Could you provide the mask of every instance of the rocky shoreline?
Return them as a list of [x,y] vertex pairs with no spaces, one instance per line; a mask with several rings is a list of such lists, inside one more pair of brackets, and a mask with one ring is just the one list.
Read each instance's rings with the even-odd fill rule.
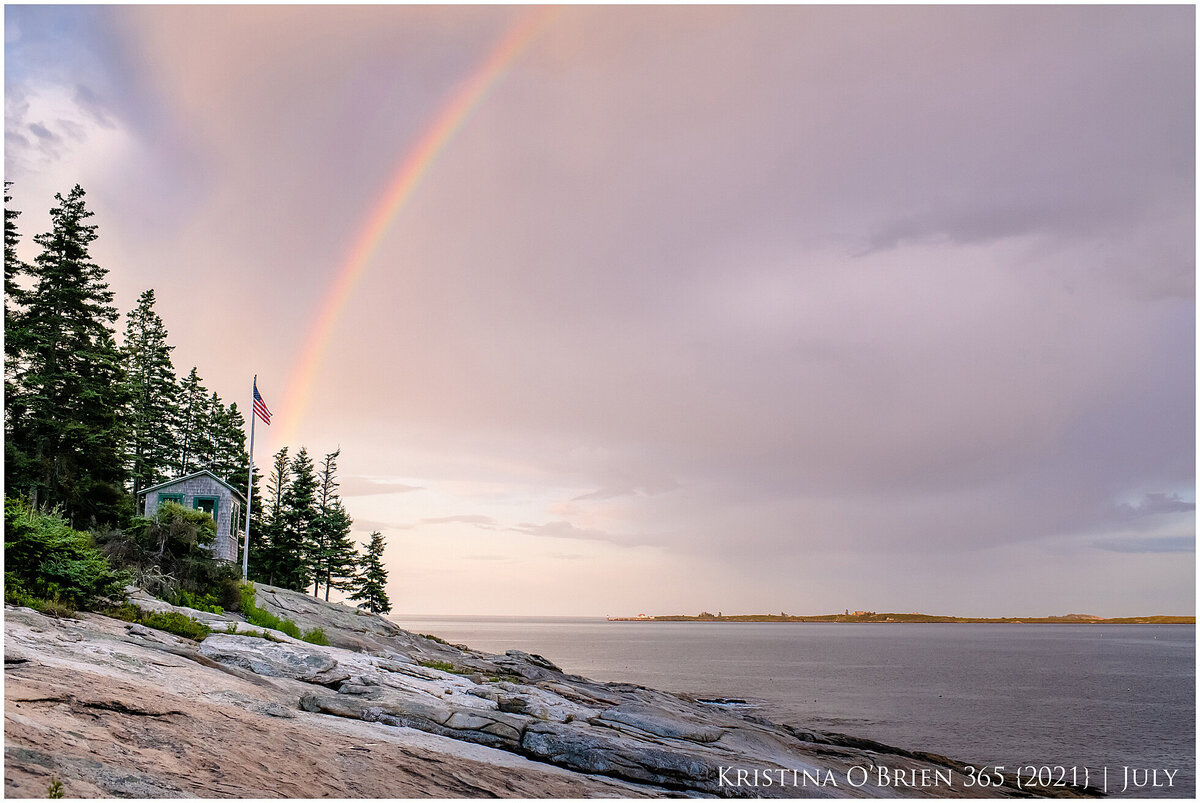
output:
[[385,619],[299,593],[257,585],[257,605],[306,629],[322,628],[332,646],[317,646],[249,626],[234,614],[216,615],[172,606],[135,591],[130,600],[147,611],[178,611],[203,621],[216,631],[200,643],[93,613],[58,620],[21,607],[5,609],[5,792],[8,797],[44,797],[53,778],[60,780],[66,797],[695,797],[1056,797],[1090,795],[1090,790],[968,785],[973,772],[949,758],[774,722],[712,702],[623,683],[602,683],[563,672],[548,659],[515,650],[496,656],[403,630]]

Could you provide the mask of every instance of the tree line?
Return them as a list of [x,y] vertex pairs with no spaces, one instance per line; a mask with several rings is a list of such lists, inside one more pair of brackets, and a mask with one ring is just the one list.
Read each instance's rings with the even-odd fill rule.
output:
[[[130,527],[140,491],[171,478],[207,469],[236,488],[247,488],[250,469],[243,412],[205,387],[195,365],[184,377],[176,374],[165,324],[156,311],[154,289],[146,289],[126,317],[121,343],[116,338],[118,315],[106,270],[94,262],[89,251],[98,234],[78,184],[65,197],[56,193],[49,232],[32,237],[41,250],[30,264],[17,258],[19,212],[10,208],[9,182],[5,182],[5,411],[5,493],[27,499],[34,508],[59,511],[73,528]],[[275,456],[265,505],[259,490],[261,474],[255,469],[251,495],[251,577],[294,590],[344,589],[372,611],[387,612],[382,536],[374,532],[363,556],[350,537],[352,522],[338,494],[337,461],[341,449],[326,455],[317,468],[303,447],[289,460],[286,447]]]
[[270,584],[299,590],[312,586],[315,596],[323,586],[326,601],[332,588],[348,590],[352,599],[375,612],[389,607],[385,589],[386,572],[382,564],[384,541],[379,531],[372,533],[364,555],[360,556],[350,536],[352,522],[338,494],[337,465],[340,449],[325,455],[317,467],[304,446],[289,460],[289,449],[284,447],[274,455],[268,479],[262,527],[256,540],[259,548],[251,550],[249,558],[252,573]]

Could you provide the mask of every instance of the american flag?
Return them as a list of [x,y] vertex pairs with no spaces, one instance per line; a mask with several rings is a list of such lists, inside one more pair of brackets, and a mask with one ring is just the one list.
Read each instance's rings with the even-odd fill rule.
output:
[[270,425],[271,413],[257,390],[256,379],[253,385],[253,411],[265,424]]

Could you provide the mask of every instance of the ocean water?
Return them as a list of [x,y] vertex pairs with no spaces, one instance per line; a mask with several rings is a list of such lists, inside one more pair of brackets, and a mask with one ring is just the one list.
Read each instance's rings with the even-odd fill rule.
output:
[[[1077,625],[726,623],[643,623],[567,618],[391,616],[400,626],[489,652],[519,649],[543,655],[566,671],[605,681],[627,681],[675,692],[746,699],[761,715],[776,721],[866,737],[896,746],[929,751],[988,766],[1090,768],[1093,785],[1107,767],[1109,795],[1121,797],[1193,797],[1196,786],[1195,628],[1191,626]],[[1172,785],[1121,791],[1127,769],[1158,770],[1157,782],[1166,784],[1165,771],[1176,770]]]

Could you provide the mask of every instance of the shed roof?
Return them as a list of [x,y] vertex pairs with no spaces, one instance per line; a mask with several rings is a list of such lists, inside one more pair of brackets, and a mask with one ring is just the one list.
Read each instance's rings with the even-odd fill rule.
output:
[[227,482],[208,470],[201,470],[187,475],[171,479],[139,491],[139,496],[143,494],[179,483],[202,475],[206,475],[222,486],[230,491],[240,502],[245,503],[245,496]]

